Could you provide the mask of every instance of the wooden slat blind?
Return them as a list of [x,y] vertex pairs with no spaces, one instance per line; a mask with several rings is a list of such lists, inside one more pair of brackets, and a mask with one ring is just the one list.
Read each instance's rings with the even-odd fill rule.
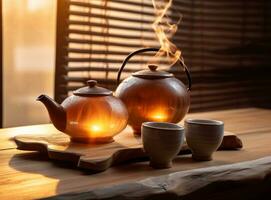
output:
[[[191,72],[193,84],[191,98],[191,111],[208,110],[220,108],[239,107],[268,104],[271,99],[270,58],[270,13],[271,3],[264,0],[242,0],[230,1],[222,0],[218,1],[214,0],[173,0],[173,4],[168,14],[173,22],[178,20],[178,12],[183,15],[178,31],[172,40],[182,51],[185,61]],[[56,72],[55,97],[59,103],[73,90],[84,85],[87,79],[96,79],[100,85],[115,90],[117,72],[123,59],[131,52],[143,47],[160,47],[151,26],[154,19],[154,12],[151,0],[58,0],[58,7]],[[125,70],[123,78],[129,76],[131,72],[141,70],[153,55],[148,53],[133,58]],[[168,69],[164,64],[161,68],[173,72],[181,80],[185,81],[185,75],[176,65]]]

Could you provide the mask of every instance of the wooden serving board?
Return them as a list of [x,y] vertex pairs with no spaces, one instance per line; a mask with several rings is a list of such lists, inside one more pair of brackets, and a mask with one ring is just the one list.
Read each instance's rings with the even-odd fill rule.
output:
[[[130,161],[148,160],[148,157],[142,149],[141,137],[135,137],[132,132],[123,132],[114,137],[114,142],[106,144],[86,144],[70,142],[70,137],[62,133],[42,134],[37,135],[35,134],[31,134],[15,136],[14,139],[19,150],[36,151],[41,153],[48,154],[49,159],[56,160],[67,161],[71,162],[80,168],[91,170],[97,172],[105,171],[105,170],[114,165]],[[232,133],[226,132],[219,150],[237,149],[242,148],[242,143],[240,139]],[[184,154],[191,153],[186,143],[184,144],[179,154]]]

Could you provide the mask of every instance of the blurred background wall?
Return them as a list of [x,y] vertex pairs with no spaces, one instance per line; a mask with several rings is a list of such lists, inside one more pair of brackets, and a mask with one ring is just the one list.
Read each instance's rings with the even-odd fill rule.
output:
[[3,102],[3,126],[7,127],[40,123],[48,123],[49,119],[43,106],[39,103],[35,101],[36,97],[41,93],[45,93],[51,96],[53,95],[55,47],[56,13],[56,6],[57,0],[3,0],[3,76]]

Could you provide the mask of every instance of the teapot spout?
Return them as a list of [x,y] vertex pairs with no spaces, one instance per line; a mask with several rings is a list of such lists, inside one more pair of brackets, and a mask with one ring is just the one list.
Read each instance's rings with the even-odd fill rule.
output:
[[35,100],[42,102],[45,106],[49,114],[51,120],[54,126],[59,130],[63,132],[65,131],[66,125],[66,113],[63,107],[59,104],[53,100],[53,99],[46,95],[41,95]]

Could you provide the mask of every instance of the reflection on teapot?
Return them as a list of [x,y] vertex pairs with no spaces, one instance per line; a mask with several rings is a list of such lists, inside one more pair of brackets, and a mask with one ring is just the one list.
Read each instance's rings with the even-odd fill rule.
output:
[[73,92],[73,95],[65,99],[60,105],[46,95],[41,95],[36,99],[42,102],[46,107],[49,113],[51,121],[57,129],[69,135],[72,141],[88,143],[112,142],[114,136],[122,131],[127,126],[128,114],[125,105],[117,98],[113,96],[111,91],[101,87],[96,86],[97,81],[90,80],[87,87],[81,88]]
[[[134,133],[140,135],[142,123],[147,121],[160,122],[169,122],[176,123],[182,120],[188,111],[190,103],[190,98],[191,80],[189,72],[185,66],[185,71],[189,81],[189,85],[188,90],[181,81],[175,78],[173,74],[163,71],[157,70],[158,66],[154,65],[148,65],[149,69],[136,72],[122,82],[118,87],[116,91],[116,96],[122,100],[126,106],[129,114],[128,124],[132,126]],[[130,58],[136,54],[149,51],[158,51],[158,49],[152,48],[147,48],[145,49],[141,49],[130,54],[124,61],[118,73],[118,84],[123,69]]]

